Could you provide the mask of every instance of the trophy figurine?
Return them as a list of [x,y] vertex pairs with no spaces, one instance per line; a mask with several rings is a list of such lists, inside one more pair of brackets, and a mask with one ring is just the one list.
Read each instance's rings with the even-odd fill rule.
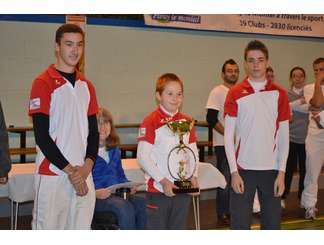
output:
[[175,134],[179,136],[179,144],[172,148],[168,155],[168,169],[171,176],[175,179],[174,183],[179,189],[173,189],[173,193],[190,193],[199,192],[199,188],[193,188],[190,180],[195,172],[197,163],[196,162],[196,157],[192,149],[185,144],[183,140],[184,135],[188,134],[194,125],[194,121],[192,120],[190,121],[183,119],[175,121],[168,121],[166,122],[170,130]]

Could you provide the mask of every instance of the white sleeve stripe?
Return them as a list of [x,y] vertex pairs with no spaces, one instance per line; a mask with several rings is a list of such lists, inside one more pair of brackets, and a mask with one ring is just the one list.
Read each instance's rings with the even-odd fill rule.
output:
[[226,154],[230,169],[231,174],[232,173],[237,171],[237,160],[235,156],[235,152],[234,137],[235,131],[236,117],[233,117],[226,115],[225,120],[225,127],[224,138],[225,148]]
[[279,123],[278,134],[278,155],[277,159],[278,163],[278,169],[285,172],[286,168],[286,162],[288,157],[289,149],[289,121],[287,120]]

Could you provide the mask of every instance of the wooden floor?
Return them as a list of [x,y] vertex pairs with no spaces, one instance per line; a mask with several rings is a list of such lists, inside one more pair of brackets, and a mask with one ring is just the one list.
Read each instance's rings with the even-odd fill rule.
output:
[[[304,209],[300,208],[299,203],[298,197],[296,192],[294,192],[289,194],[286,201],[286,209],[283,210],[282,215],[282,224],[283,222],[282,229],[290,229],[291,226],[285,224],[297,223],[301,223],[306,220],[304,220]],[[227,229],[230,227],[223,226],[218,224],[217,221],[215,198],[211,200],[200,201],[200,213],[201,219],[200,223],[203,230],[210,229]],[[319,199],[317,205],[318,211],[317,216],[323,218],[323,222],[320,225],[319,229],[324,229],[324,189],[320,189],[318,195]],[[188,229],[193,229],[195,228],[193,215],[188,216]],[[258,228],[259,221],[259,217],[257,215],[253,215],[253,227]],[[312,227],[308,223],[313,221],[307,221],[305,228]],[[193,213],[193,210],[191,206],[191,212],[189,213]]]
[[[317,206],[318,208],[318,218],[323,221],[318,224],[311,221],[304,221],[304,210],[299,207],[299,201],[298,203],[297,193],[291,193],[288,197],[286,203],[287,208],[283,210],[282,217],[282,229],[324,229],[324,191],[323,189],[319,191],[319,198]],[[223,226],[218,224],[217,221],[215,198],[210,200],[206,200],[200,201],[201,228],[201,229],[205,230],[210,229],[227,229],[230,227]],[[27,230],[31,229],[31,216],[25,216],[19,217],[18,224],[18,229]],[[0,229],[5,230],[10,229],[10,217],[6,218],[0,218]],[[195,229],[192,206],[188,220],[188,229]],[[254,216],[253,221],[253,227],[258,229],[259,220],[259,216]]]

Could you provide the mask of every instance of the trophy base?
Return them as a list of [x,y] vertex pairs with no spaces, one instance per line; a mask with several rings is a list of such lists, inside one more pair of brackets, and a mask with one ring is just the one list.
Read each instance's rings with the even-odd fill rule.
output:
[[187,180],[183,180],[185,181],[174,181],[174,184],[178,187],[180,188],[176,189],[173,189],[173,191],[175,194],[178,193],[194,193],[199,192],[199,188],[193,188],[191,184],[191,181]]

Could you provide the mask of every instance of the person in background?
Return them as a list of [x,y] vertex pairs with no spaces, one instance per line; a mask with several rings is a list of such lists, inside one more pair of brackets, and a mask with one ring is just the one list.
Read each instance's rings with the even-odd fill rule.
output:
[[8,174],[11,169],[11,161],[9,153],[8,135],[4,114],[2,108],[1,101],[0,104],[0,185],[2,184],[6,184],[8,180]]
[[308,110],[309,106],[306,102],[304,96],[304,90],[306,74],[304,69],[300,67],[295,67],[291,69],[289,77],[290,83],[290,89],[288,90],[289,104],[291,109],[292,117],[290,121],[289,128],[290,138],[289,149],[289,153],[287,161],[286,169],[285,182],[285,190],[282,196],[281,204],[282,208],[285,208],[285,200],[289,194],[293,175],[296,170],[298,165],[299,178],[298,195],[299,200],[304,187],[305,169],[306,154],[305,149],[305,141],[307,134],[308,122],[309,124],[308,115]]
[[[159,104],[156,110],[149,114],[143,121],[140,127],[138,139],[139,141],[137,153],[137,160],[146,173],[147,195],[146,195],[148,219],[147,224],[147,229],[170,230],[186,229],[187,215],[189,210],[190,200],[190,196],[185,193],[174,194],[173,189],[179,188],[173,183],[175,179],[171,175],[168,168],[168,155],[174,147],[179,144],[179,136],[173,133],[168,127],[167,122],[182,120],[190,121],[193,119],[179,111],[183,100],[183,83],[176,74],[166,73],[159,77],[156,83],[156,87],[155,94]],[[198,152],[196,144],[196,135],[194,126],[189,132],[183,136],[183,142],[194,152],[196,160],[196,167],[198,163]],[[198,187],[197,176],[197,166],[190,181],[193,187]],[[171,166],[179,164],[177,162],[171,162]]]
[[226,180],[227,184],[225,189],[218,188],[216,195],[216,202],[218,222],[222,224],[228,225],[230,221],[229,202],[231,176],[228,163],[226,156],[224,145],[224,105],[226,96],[230,88],[235,85],[239,77],[239,68],[237,64],[233,59],[228,59],[230,60],[225,61],[222,67],[222,75],[223,83],[214,87],[210,93],[208,98],[206,107],[207,111],[206,120],[208,123],[209,127],[213,128],[213,144],[216,156],[217,166],[219,170],[224,176]]
[[76,69],[84,50],[84,33],[79,26],[72,24],[64,24],[57,29],[55,39],[56,63],[51,65],[36,78],[33,82],[30,94],[29,114],[32,118],[37,149],[35,180],[35,194],[32,225],[32,229],[90,229],[95,205],[95,191],[91,171],[97,155],[99,138],[96,115],[98,108],[95,90],[90,81]]
[[315,219],[317,210],[316,207],[318,191],[318,181],[324,161],[324,132],[323,127],[321,124],[321,115],[323,115],[324,107],[324,58],[321,57],[314,60],[313,67],[315,78],[315,83],[308,84],[304,88],[304,95],[306,102],[309,106],[309,110],[310,112],[308,132],[306,139],[306,172],[304,184],[304,188],[301,199],[301,206],[305,208],[305,219]]
[[99,146],[98,155],[93,168],[92,173],[96,191],[96,201],[95,212],[111,212],[115,214],[117,218],[119,229],[124,230],[145,229],[146,225],[146,211],[145,198],[135,195],[136,191],[136,187],[131,187],[131,195],[126,199],[111,193],[113,192],[107,187],[117,184],[129,182],[125,175],[121,162],[121,155],[119,147],[118,149],[119,142],[119,138],[115,129],[112,116],[110,112],[104,108],[100,108],[97,116],[99,132]]
[[275,77],[274,75],[274,71],[272,67],[270,66],[268,66],[266,70],[266,79],[272,81],[274,81]]

